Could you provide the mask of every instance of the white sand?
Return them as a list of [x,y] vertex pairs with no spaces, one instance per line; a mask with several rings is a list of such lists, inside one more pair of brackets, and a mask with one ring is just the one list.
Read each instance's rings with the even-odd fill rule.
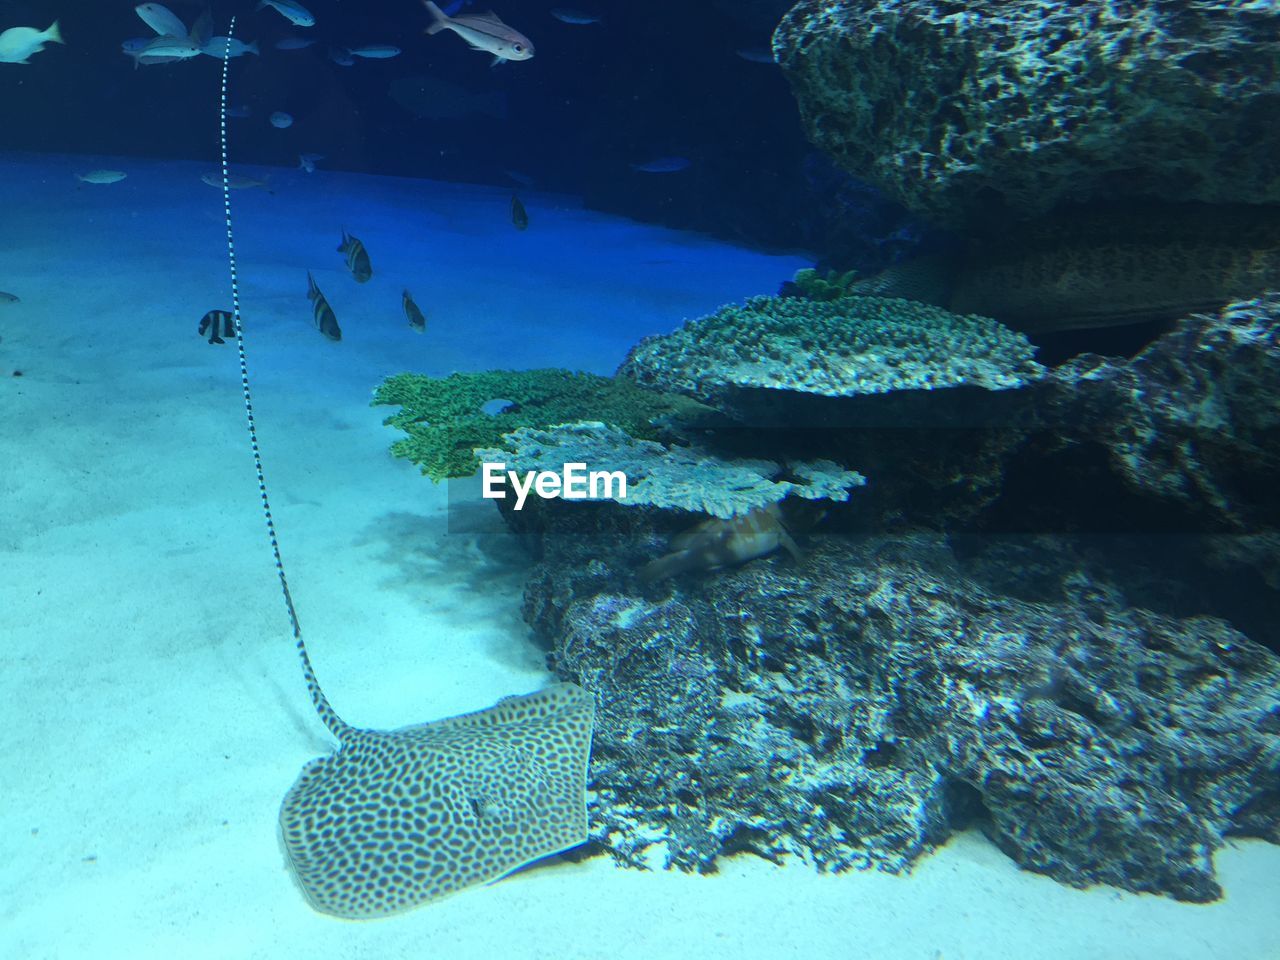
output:
[[[1104,889],[1082,892],[1019,870],[980,836],[962,836],[905,878],[865,872],[832,877],[737,857],[713,878],[620,870],[606,859],[548,865],[389,920],[350,924],[313,913],[292,882],[276,835],[278,804],[303,764],[329,747],[303,689],[262,527],[242,418],[234,346],[209,346],[194,331],[206,309],[229,306],[218,193],[196,179],[206,167],[106,159],[11,157],[0,160],[0,287],[23,298],[0,309],[0,670],[0,958],[531,958],[788,957],[946,958],[1280,958],[1280,849],[1249,841],[1217,856],[1227,897],[1207,907]],[[386,452],[395,435],[368,404],[370,390],[389,372],[562,365],[608,373],[634,340],[750,294],[768,291],[802,264],[584,212],[558,197],[524,195],[533,225],[523,234],[508,225],[509,191],[360,177],[278,172],[273,190],[235,193],[237,237],[260,434],[286,563],[316,668],[336,708],[353,724],[388,728],[474,709],[545,682],[540,655],[518,613],[526,559],[504,535],[446,535],[443,491]],[[325,341],[311,325],[304,278],[313,269],[346,334],[341,345]],[[367,286],[352,283],[334,249],[343,224],[368,244],[377,274]],[[398,301],[407,285],[430,317],[425,337],[408,331]],[[110,186],[78,185],[71,173],[97,167],[126,169],[130,179]]]

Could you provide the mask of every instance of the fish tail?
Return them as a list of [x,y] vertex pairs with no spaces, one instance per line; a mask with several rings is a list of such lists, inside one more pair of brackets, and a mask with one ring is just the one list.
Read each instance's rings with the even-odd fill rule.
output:
[[433,35],[442,30],[447,28],[449,19],[437,5],[431,0],[423,0],[424,6],[432,19],[425,32],[429,35]]
[[61,34],[60,29],[59,21],[55,20],[45,32],[45,40],[51,42],[66,44]]

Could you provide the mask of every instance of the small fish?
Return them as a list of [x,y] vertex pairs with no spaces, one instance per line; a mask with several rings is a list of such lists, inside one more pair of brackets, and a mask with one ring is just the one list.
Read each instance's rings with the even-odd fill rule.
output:
[[261,0],[254,10],[260,10],[267,6],[274,9],[281,15],[297,26],[308,27],[313,26],[316,22],[314,16],[299,3],[294,0]]
[[203,336],[207,333],[209,337],[208,342],[212,344],[221,344],[225,343],[224,337],[235,339],[236,331],[234,319],[230,312],[222,310],[209,310],[200,321],[197,334]]
[[324,159],[324,155],[309,153],[299,154],[299,169],[309,173],[314,173],[318,162]]
[[355,58],[347,51],[336,48],[330,48],[329,53],[329,59],[334,63],[340,66],[349,67],[354,66],[355,62]]
[[646,162],[630,164],[632,171],[647,173],[671,173],[683,171],[691,165],[691,161],[683,157],[661,157]]
[[53,42],[61,44],[65,43],[60,32],[58,21],[54,21],[46,30],[42,31],[28,27],[13,27],[0,34],[0,62],[26,64],[30,56],[43,50],[46,43]]
[[182,20],[166,7],[158,3],[148,2],[136,5],[135,10],[140,19],[159,36],[166,36],[184,38],[188,37],[188,31]]
[[0,303],[7,304],[20,302],[20,298],[17,296],[0,290]]
[[402,293],[402,305],[409,324],[410,328],[419,333],[425,333],[426,319],[423,313],[413,300],[409,291],[405,289]]
[[310,39],[298,37],[287,37],[276,42],[275,47],[278,50],[287,51],[304,49],[312,45],[317,41]]
[[363,243],[357,238],[348,234],[344,227],[343,231],[342,242],[336,250],[345,255],[347,267],[356,281],[360,283],[368,282],[372,275],[371,261]]
[[671,542],[671,552],[644,565],[636,572],[643,582],[652,583],[689,571],[709,571],[742,564],[771,553],[781,547],[794,557],[801,555],[799,549],[784,525],[781,510],[776,503],[728,519],[712,518],[676,536]]
[[155,38],[134,54],[135,62],[144,65],[167,63],[194,58],[202,53],[201,46],[188,37],[178,37],[164,36]]
[[771,49],[766,47],[740,48],[734,51],[738,57],[749,62],[765,64],[776,65],[776,61]]
[[76,174],[77,179],[83,182],[93,184],[110,184],[118,182],[126,178],[127,174],[121,171],[116,170],[96,169],[84,174]]
[[519,171],[509,169],[505,169],[501,172],[513,181],[523,186],[529,187],[533,187],[536,182],[534,177]]
[[528,228],[529,222],[527,211],[517,195],[513,194],[511,198],[511,220],[516,229],[522,231]]
[[347,55],[369,59],[387,59],[395,57],[401,54],[401,49],[391,45],[368,45],[355,48],[347,48]]
[[580,25],[585,25],[601,23],[602,19],[600,16],[569,8],[553,8],[550,12],[553,17],[567,24]]
[[313,319],[318,330],[325,336],[334,341],[341,341],[342,335],[335,314],[316,284],[310,271],[308,271],[308,297],[313,303]]
[[281,111],[276,111],[271,114],[269,120],[272,126],[281,129],[289,128],[294,122],[294,118],[289,113]]
[[223,36],[214,36],[202,45],[202,52],[206,55],[220,59],[226,56],[232,58],[239,57],[250,53],[256,56],[260,56],[260,51],[256,42],[247,43],[235,38],[231,38]]
[[226,112],[226,116],[230,118],[249,118],[252,114],[252,110],[247,104],[227,108]]
[[433,21],[425,30],[429,36],[447,29],[454,31],[474,49],[490,53],[494,56],[494,64],[508,60],[524,61],[534,57],[534,47],[527,37],[505,24],[493,13],[449,17],[431,0],[422,0]]
[[[238,175],[232,174],[228,176],[228,187],[234,190],[256,188],[265,188],[267,185],[265,181]],[[208,172],[201,175],[201,180],[208,185],[220,189],[223,185],[222,175],[218,172]]]

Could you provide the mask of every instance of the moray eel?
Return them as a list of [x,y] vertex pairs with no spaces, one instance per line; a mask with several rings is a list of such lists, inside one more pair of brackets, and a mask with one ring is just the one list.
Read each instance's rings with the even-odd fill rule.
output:
[[1230,301],[1255,297],[1270,289],[1280,289],[1280,209],[1273,207],[1148,207],[1110,212],[1076,212],[1012,228],[1002,236],[971,242],[963,253],[924,258],[899,265],[852,285],[849,293],[921,300],[958,312],[984,314],[1028,334],[1105,327],[1176,318],[1193,312],[1213,310]]

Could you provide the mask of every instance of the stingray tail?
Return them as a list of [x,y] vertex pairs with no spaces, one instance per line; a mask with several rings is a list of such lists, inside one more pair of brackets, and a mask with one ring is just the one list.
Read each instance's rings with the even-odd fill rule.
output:
[[[330,732],[341,741],[352,728],[342,720],[331,707],[316,678],[305,647],[299,622],[287,580],[271,511],[255,425],[238,289],[238,277],[232,229],[230,186],[226,131],[227,78],[230,46],[229,41],[224,48],[221,79],[221,172],[234,323],[247,425],[262,507],[270,543],[288,615],[303,669],[304,679],[318,715]],[[233,37],[235,20],[233,16],[228,29],[228,38]]]

